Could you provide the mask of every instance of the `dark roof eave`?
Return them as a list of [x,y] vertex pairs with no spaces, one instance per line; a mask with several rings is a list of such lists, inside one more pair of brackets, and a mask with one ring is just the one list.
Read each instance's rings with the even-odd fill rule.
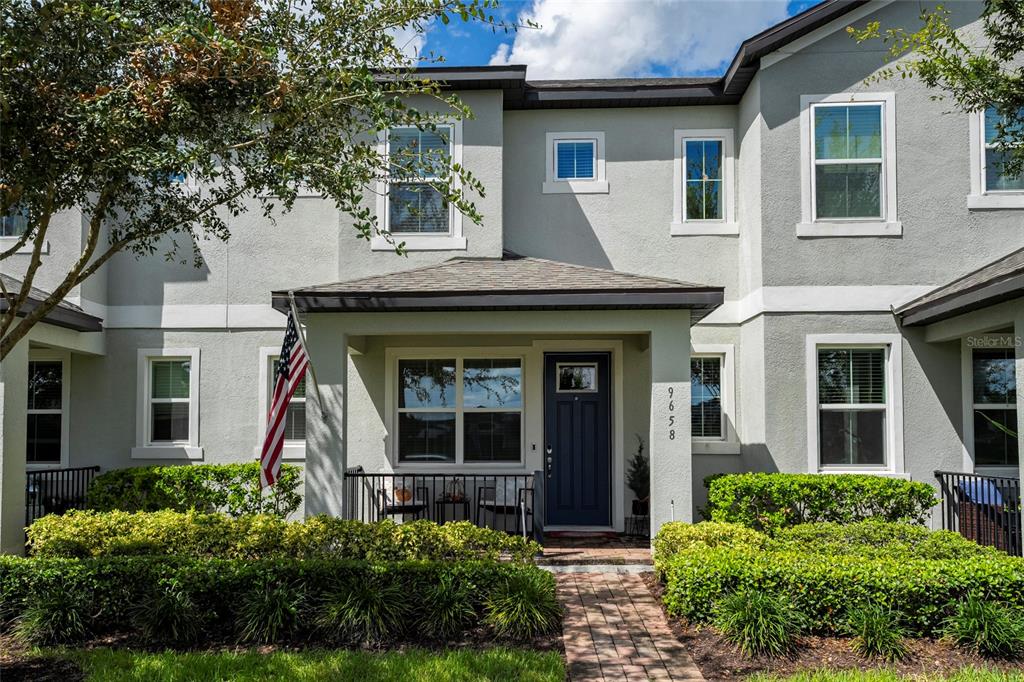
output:
[[[48,324],[81,332],[97,332],[103,330],[102,319],[84,312],[63,307],[57,305],[45,315],[41,322]],[[29,298],[19,307],[18,316],[22,317],[33,310],[39,305],[39,301]],[[6,312],[8,308],[8,301],[0,299],[0,312]]]
[[1007,278],[986,283],[981,286],[942,298],[917,305],[909,304],[896,312],[903,326],[921,326],[941,321],[1003,302],[1024,296],[1024,272],[1019,272]]
[[[383,292],[375,295],[362,292],[294,292],[297,309],[307,312],[390,312],[508,310],[637,309],[691,309],[695,311],[695,318],[699,319],[723,303],[725,290],[718,288],[677,290],[571,291],[487,292],[449,292],[441,293],[419,292]],[[284,313],[288,308],[288,294],[284,292],[273,292],[273,307]]]

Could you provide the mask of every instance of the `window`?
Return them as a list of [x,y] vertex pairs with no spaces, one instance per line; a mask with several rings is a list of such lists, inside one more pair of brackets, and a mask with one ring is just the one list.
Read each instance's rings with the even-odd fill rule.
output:
[[585,393],[598,391],[598,375],[596,363],[587,363],[583,364],[573,363],[557,363],[556,366],[558,379],[557,392],[562,393]]
[[1012,347],[999,348],[973,349],[971,357],[974,462],[976,467],[1015,467],[1019,464],[1015,366],[1015,352]]
[[713,130],[676,130],[674,136],[674,171],[673,218],[670,229],[672,235],[729,234],[738,234],[738,226],[734,219],[733,200],[733,130],[729,129]]
[[[381,137],[381,153],[387,155],[389,163],[389,178],[379,186],[378,218],[385,232],[392,234],[396,242],[404,242],[409,250],[465,249],[465,241],[462,234],[461,213],[447,201],[436,185],[444,174],[444,164],[461,164],[461,120],[430,127],[394,127]],[[376,236],[371,241],[371,248],[378,250],[394,250],[394,245],[382,237]]]
[[894,93],[846,93],[833,96],[803,96],[801,118],[803,167],[802,172],[803,197],[802,222],[798,227],[798,236],[888,236],[900,234],[902,229],[896,220],[895,165],[895,130]]
[[586,132],[572,133],[546,133],[546,173],[542,191],[546,194],[571,193],[608,193],[608,184],[605,177],[605,137],[603,132]]
[[26,462],[30,465],[59,465],[66,462],[68,428],[66,410],[68,396],[65,384],[65,361],[61,359],[30,359],[28,367],[27,436]]
[[439,357],[435,358],[400,358],[395,361],[397,369],[395,383],[397,395],[395,450],[397,462],[404,464],[520,463],[522,455],[522,358]]
[[[301,442],[304,446],[306,435],[306,376],[303,376],[296,388],[288,405],[285,417],[284,436],[285,442]],[[271,369],[269,376],[267,409],[269,409],[270,399],[272,395],[277,378],[278,359],[274,358],[271,362]]]
[[868,334],[834,335],[807,336],[808,352],[808,436],[811,471],[869,471],[898,474],[903,472],[902,419],[901,341],[897,335],[872,335]]
[[722,367],[724,358],[720,356],[691,356],[691,434],[694,439],[720,440],[725,437],[724,428],[722,391]]
[[968,207],[973,209],[1024,208],[1024,175],[1014,177],[1004,171],[1003,165],[1007,159],[1006,153],[999,150],[996,143],[999,136],[1000,128],[1005,126],[1004,132],[1012,132],[1010,121],[999,113],[995,107],[989,107],[971,117],[971,165],[972,169],[971,192],[968,198]]
[[198,445],[199,361],[199,349],[187,349],[140,349],[138,367],[140,381],[138,389],[137,445],[132,451],[132,458],[175,458],[202,459],[202,450]]
[[0,218],[0,237],[4,237],[17,238],[22,236],[28,228],[28,213],[27,208],[20,206],[14,206],[7,213]]

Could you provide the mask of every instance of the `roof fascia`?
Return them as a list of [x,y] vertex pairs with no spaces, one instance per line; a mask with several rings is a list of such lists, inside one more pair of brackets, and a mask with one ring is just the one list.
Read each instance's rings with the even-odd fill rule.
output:
[[898,314],[904,326],[918,326],[940,321],[1024,295],[1024,273],[1017,273],[1012,276],[918,306],[911,305]]

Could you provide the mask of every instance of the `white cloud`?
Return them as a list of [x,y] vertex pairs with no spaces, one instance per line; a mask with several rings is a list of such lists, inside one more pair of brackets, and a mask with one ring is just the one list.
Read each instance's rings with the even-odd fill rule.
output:
[[393,29],[389,31],[394,39],[395,45],[403,54],[408,61],[413,62],[421,55],[426,42],[425,32],[412,26],[408,26],[396,29]]
[[733,56],[738,45],[743,40],[786,18],[787,0],[533,0],[533,4],[520,14],[520,21],[531,20],[540,25],[539,29],[522,28],[511,42],[500,44],[490,61],[491,65],[526,64],[530,79],[642,76],[656,73],[655,68],[662,67],[671,74],[680,75],[716,69]]

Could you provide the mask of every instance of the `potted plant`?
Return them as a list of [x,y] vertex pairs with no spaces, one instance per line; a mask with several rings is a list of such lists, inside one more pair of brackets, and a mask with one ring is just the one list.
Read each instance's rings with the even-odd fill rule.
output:
[[627,485],[637,498],[632,501],[632,512],[634,516],[645,516],[649,515],[650,487],[650,472],[648,459],[644,454],[645,445],[641,436],[636,434],[637,442],[637,449],[630,461],[627,473]]

